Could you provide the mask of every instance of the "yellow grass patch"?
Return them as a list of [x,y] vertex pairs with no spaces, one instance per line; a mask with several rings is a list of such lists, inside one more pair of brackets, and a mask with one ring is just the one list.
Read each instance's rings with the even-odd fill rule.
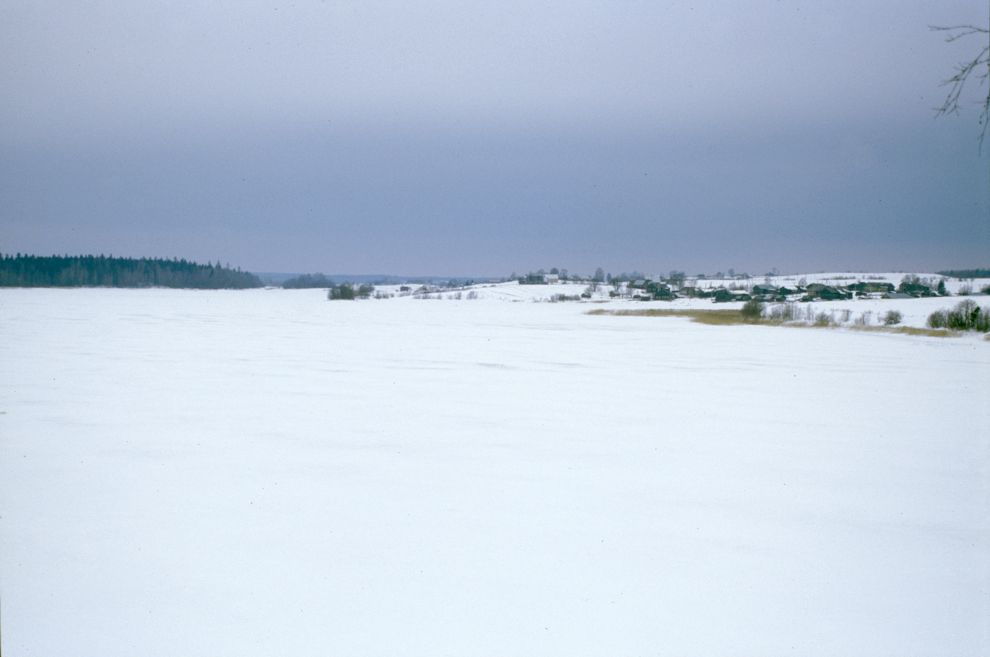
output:
[[637,316],[648,317],[679,317],[688,318],[695,322],[712,325],[750,324],[755,323],[745,319],[739,310],[731,309],[704,310],[698,309],[660,309],[651,308],[647,309],[625,309],[619,310],[597,309],[587,312],[591,315]]
[[[591,310],[586,314],[593,315],[630,316],[645,317],[677,317],[688,318],[695,322],[711,325],[734,325],[741,324],[775,326],[784,326],[798,328],[847,328],[859,331],[900,334],[931,337],[959,337],[960,333],[946,330],[900,326],[865,326],[809,323],[803,322],[783,322],[764,319],[756,322],[744,318],[739,310],[729,309],[650,309],[623,309],[619,310],[599,309]],[[990,334],[984,338],[990,341]]]
[[949,330],[900,326],[852,326],[847,327],[859,331],[875,332],[894,333],[910,335],[933,337],[960,337],[961,333]]

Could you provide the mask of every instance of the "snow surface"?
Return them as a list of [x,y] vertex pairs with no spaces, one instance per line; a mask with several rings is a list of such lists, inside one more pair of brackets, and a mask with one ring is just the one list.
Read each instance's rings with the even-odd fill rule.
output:
[[0,290],[0,582],[3,646],[11,656],[490,655],[990,655],[990,406],[986,389],[990,343],[980,340],[751,326],[704,326],[678,318],[586,316],[590,303],[505,303],[547,297],[541,290],[505,286],[481,289],[475,301],[396,299],[328,303],[324,291]]

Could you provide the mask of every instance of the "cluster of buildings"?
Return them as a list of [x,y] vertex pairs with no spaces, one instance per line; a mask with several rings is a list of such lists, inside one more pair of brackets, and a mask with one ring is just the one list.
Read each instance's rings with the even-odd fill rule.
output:
[[[728,285],[701,287],[697,279],[642,278],[634,280],[588,281],[575,276],[566,282],[585,282],[590,284],[582,297],[588,299],[602,295],[606,289],[609,297],[643,300],[672,300],[678,298],[709,298],[716,302],[726,302],[756,300],[763,302],[813,301],[847,300],[857,298],[876,298],[899,299],[940,296],[946,296],[943,280],[934,285],[915,277],[907,277],[897,286],[890,282],[873,280],[859,281],[843,285],[816,282],[808,284],[802,278],[799,284],[790,287],[771,284],[768,276],[767,282],[751,285],[732,283]],[[522,285],[551,284],[565,281],[556,274],[546,274],[542,272],[531,273],[517,279]]]
[[721,287],[699,287],[694,280],[675,288],[665,282],[642,279],[617,284],[609,294],[614,297],[622,297],[643,300],[671,300],[682,297],[693,298],[709,298],[716,302],[731,302],[755,300],[766,302],[850,300],[859,297],[897,299],[939,296],[945,295],[944,288],[938,289],[923,283],[906,281],[895,287],[892,283],[877,281],[862,281],[846,285],[815,283],[790,287],[773,285],[768,283],[757,284],[745,288],[741,286]]

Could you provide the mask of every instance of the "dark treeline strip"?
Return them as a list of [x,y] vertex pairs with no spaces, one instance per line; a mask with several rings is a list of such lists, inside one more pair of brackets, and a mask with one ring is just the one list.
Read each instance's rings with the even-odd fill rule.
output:
[[333,280],[321,273],[315,274],[305,274],[286,280],[282,283],[282,287],[292,289],[315,288],[331,288],[334,284]]
[[204,265],[177,259],[126,258],[101,256],[41,256],[4,254],[0,258],[0,287],[125,287],[129,288],[156,287],[205,289],[239,289],[261,287],[263,282],[253,274],[218,264]]
[[977,269],[953,270],[947,270],[936,272],[937,274],[950,277],[959,278],[990,278],[990,268],[983,269],[979,268]]

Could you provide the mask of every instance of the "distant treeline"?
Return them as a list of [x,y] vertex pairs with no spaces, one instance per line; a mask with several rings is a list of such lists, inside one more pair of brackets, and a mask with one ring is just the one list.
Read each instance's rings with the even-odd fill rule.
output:
[[35,256],[18,254],[0,256],[0,287],[153,287],[208,289],[239,289],[261,287],[263,282],[253,274],[225,266],[209,264],[205,265],[178,259],[125,258],[101,256]]
[[947,270],[936,272],[937,274],[950,277],[959,278],[990,278],[990,269],[968,269],[964,270]]
[[329,288],[334,285],[334,281],[320,272],[315,274],[304,274],[286,280],[282,283],[282,287],[291,289],[314,288]]
[[338,274],[328,275],[321,273],[285,275],[281,274],[263,274],[259,274],[268,284],[280,286],[286,288],[328,288],[341,283],[350,283],[354,285],[369,284],[374,286],[383,285],[417,284],[432,285],[447,287],[458,287],[471,285],[478,282],[499,282],[506,279],[500,278],[457,278],[442,276],[401,276],[377,274],[373,275]]

